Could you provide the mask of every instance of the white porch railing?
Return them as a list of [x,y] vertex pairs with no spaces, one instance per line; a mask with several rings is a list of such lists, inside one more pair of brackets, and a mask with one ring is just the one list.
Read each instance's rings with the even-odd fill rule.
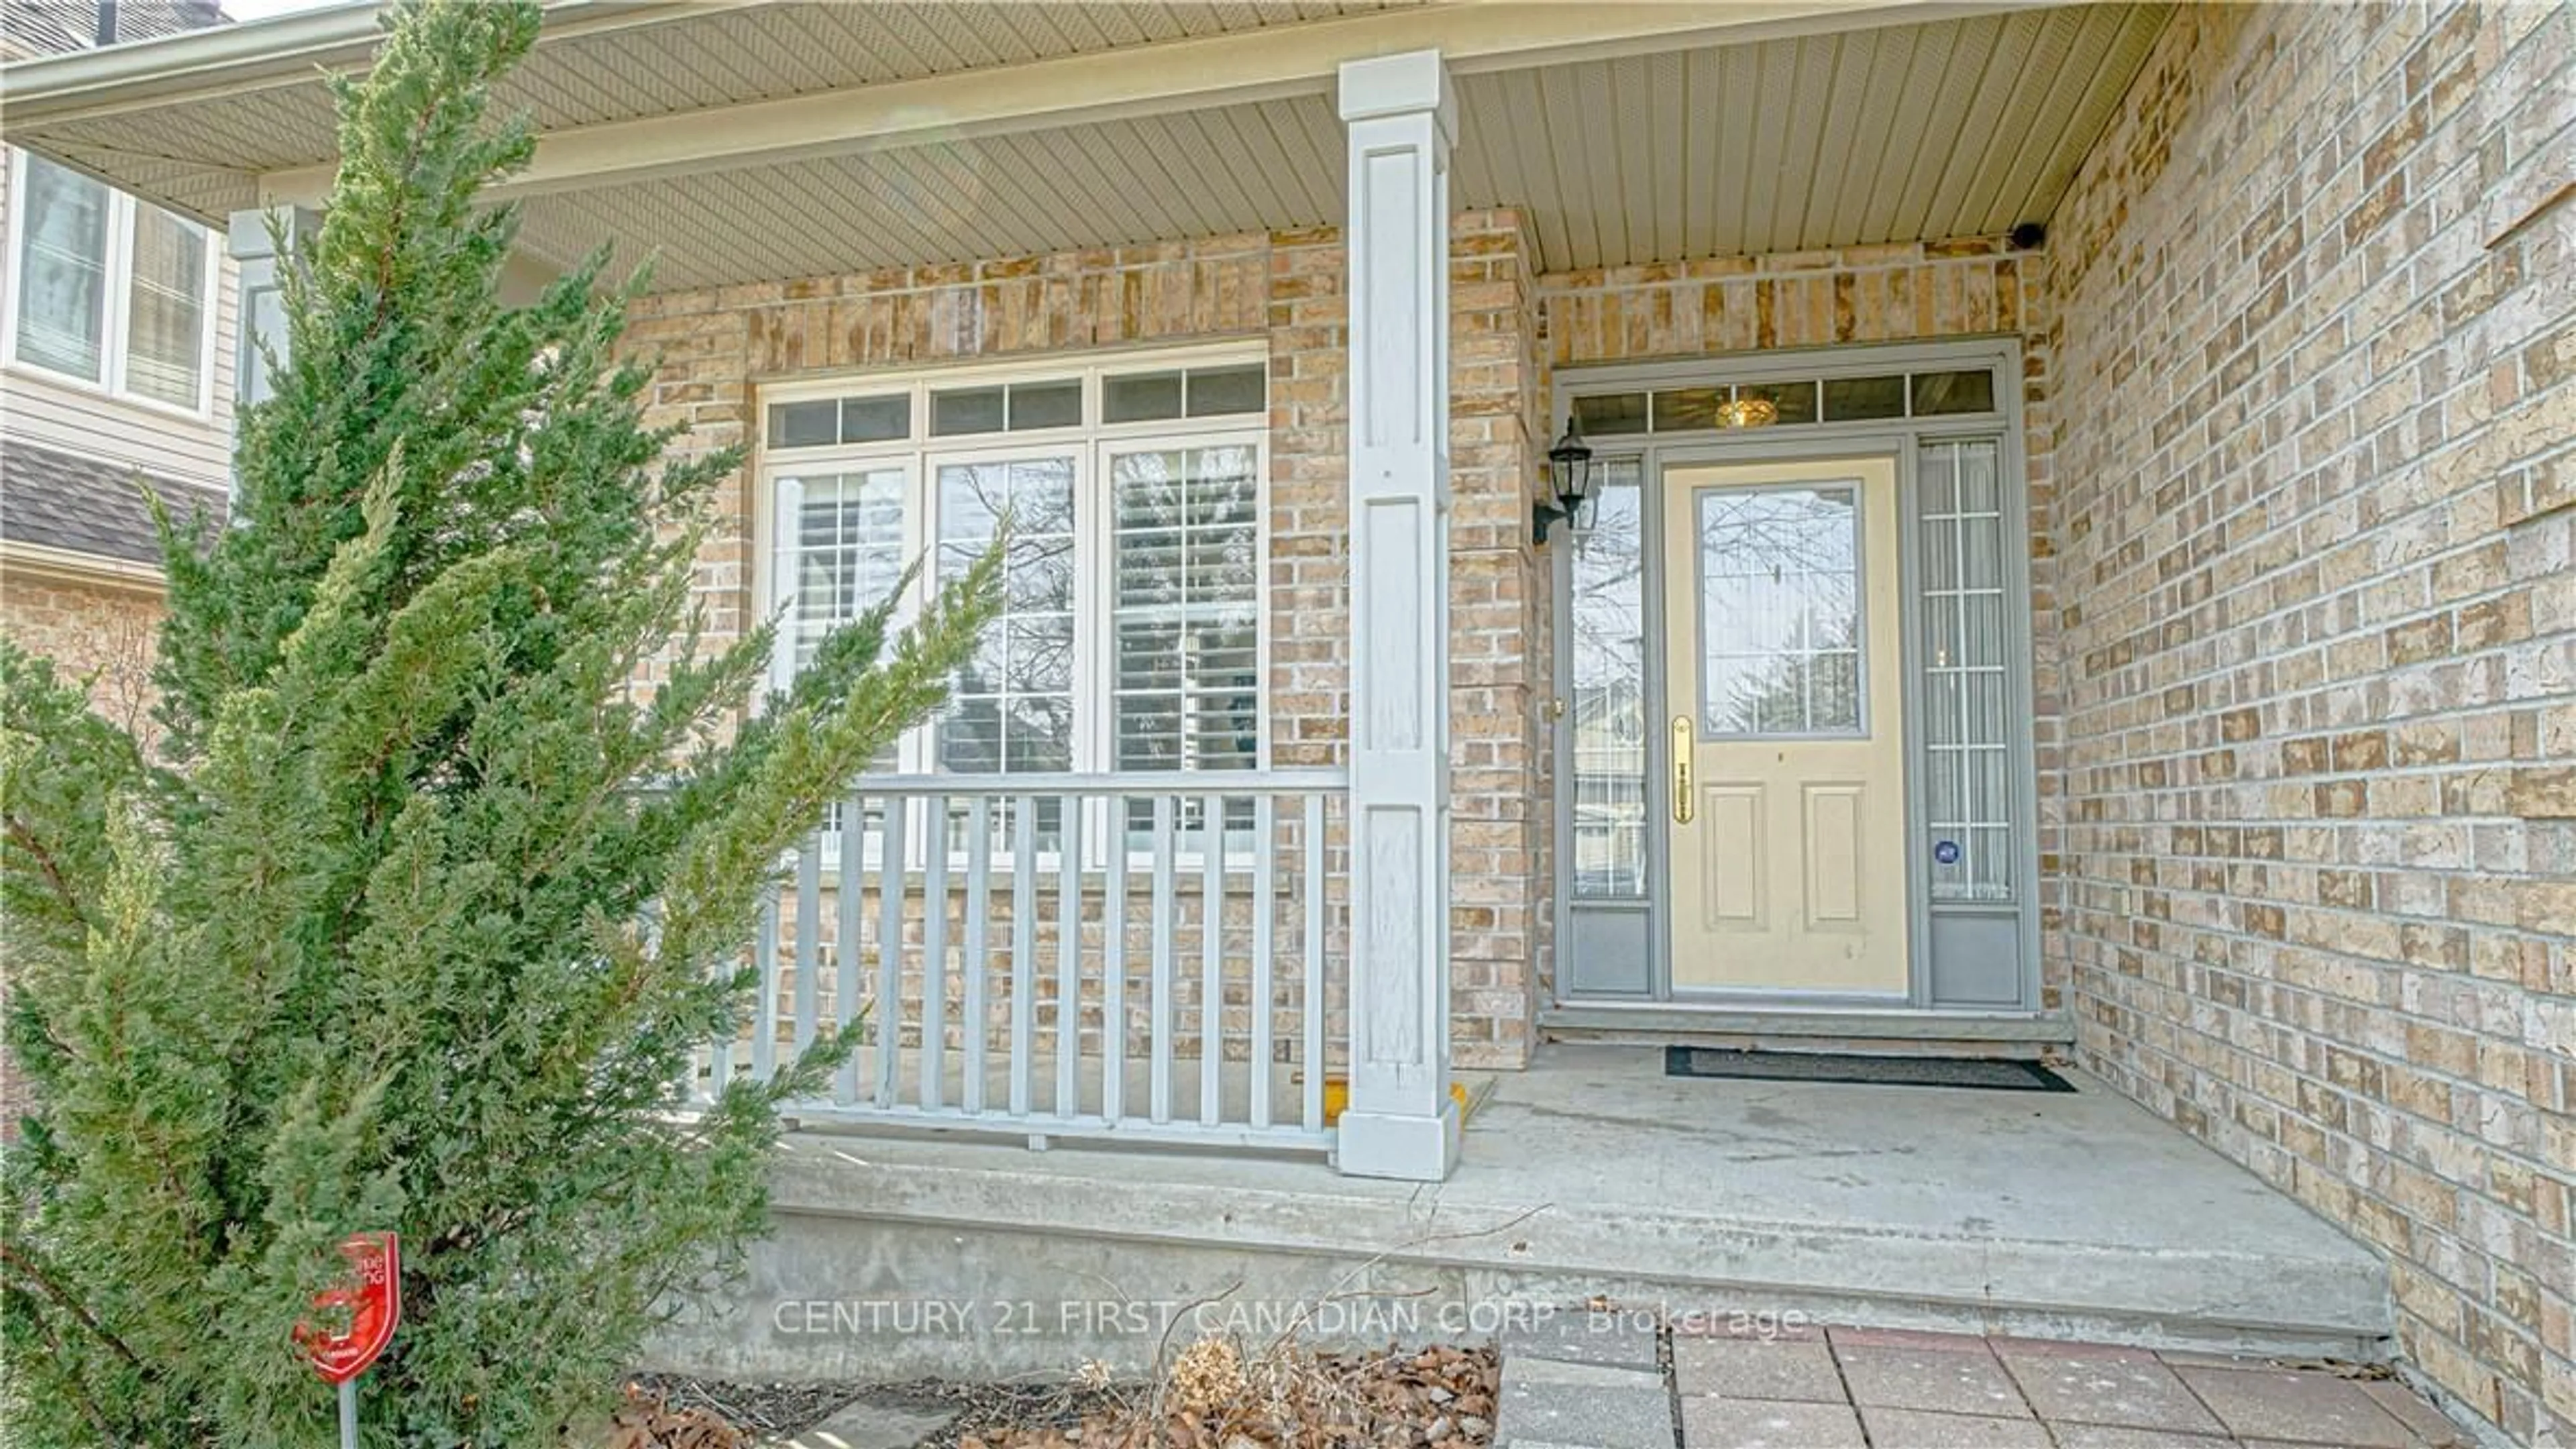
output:
[[827,1094],[792,1105],[800,1121],[986,1130],[1044,1141],[1061,1135],[1329,1151],[1323,1087],[1345,991],[1327,948],[1345,928],[1345,778],[1336,772],[1210,774],[881,777],[862,779],[823,828],[792,855],[753,945],[762,988],[745,1036],[704,1055],[695,1090],[744,1072],[765,1080],[829,1024],[851,1028],[859,1044]]

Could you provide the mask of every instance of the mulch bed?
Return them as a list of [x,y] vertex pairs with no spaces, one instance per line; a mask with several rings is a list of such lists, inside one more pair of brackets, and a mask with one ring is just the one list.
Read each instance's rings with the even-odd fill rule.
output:
[[802,1431],[855,1401],[954,1414],[947,1428],[924,1443],[923,1449],[1444,1449],[1485,1449],[1491,1443],[1500,1365],[1494,1349],[1443,1347],[1363,1353],[1319,1353],[1287,1346],[1247,1356],[1225,1341],[1210,1339],[1185,1348],[1156,1383],[1118,1383],[1099,1375],[1078,1383],[738,1384],[647,1374],[632,1380],[605,1449],[740,1449]]

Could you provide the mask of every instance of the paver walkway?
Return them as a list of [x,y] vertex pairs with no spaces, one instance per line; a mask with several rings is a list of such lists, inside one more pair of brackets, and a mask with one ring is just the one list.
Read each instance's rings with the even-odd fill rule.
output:
[[1707,1336],[1631,1325],[1586,1329],[1577,1313],[1544,1333],[1506,1337],[1497,1449],[1951,1449],[2465,1449],[2470,1439],[2427,1402],[2394,1380],[2351,1378],[2324,1368],[2288,1368],[2264,1360],[1966,1335],[1811,1326],[1766,1337]]

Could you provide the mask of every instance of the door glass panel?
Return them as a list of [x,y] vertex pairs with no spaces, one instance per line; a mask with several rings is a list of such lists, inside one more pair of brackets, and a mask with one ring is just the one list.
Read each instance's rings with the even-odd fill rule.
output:
[[1702,731],[1713,737],[1866,734],[1859,665],[1862,631],[1857,484],[1703,489],[1696,502]]
[[1635,457],[1603,460],[1596,497],[1588,507],[1589,527],[1576,535],[1571,563],[1572,693],[1572,889],[1577,900],[1641,899],[1645,896],[1647,839],[1644,632],[1642,602],[1641,464]]
[[2002,903],[2015,899],[2014,812],[2007,690],[2009,665],[2003,560],[2006,532],[2000,499],[1998,442],[1988,439],[1926,444],[1919,455],[1925,564],[1923,661],[1932,893],[1936,901]]

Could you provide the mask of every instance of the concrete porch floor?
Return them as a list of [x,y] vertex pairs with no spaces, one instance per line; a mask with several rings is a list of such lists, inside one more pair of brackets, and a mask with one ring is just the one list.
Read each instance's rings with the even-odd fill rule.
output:
[[1481,1080],[1460,1169],[1437,1186],[1344,1178],[1320,1162],[1066,1145],[1044,1152],[989,1141],[793,1133],[775,1180],[779,1233],[755,1251],[741,1290],[663,1337],[659,1366],[742,1377],[875,1379],[1064,1372],[1086,1358],[1133,1368],[1206,1330],[1266,1340],[1293,1323],[1315,1339],[1491,1338],[1526,1307],[1609,1298],[1670,1317],[1803,1314],[1815,1321],[2279,1354],[2379,1357],[2388,1325],[2385,1272],[2369,1253],[2293,1202],[2080,1073],[2075,1094],[1665,1078],[1656,1048],[1554,1044],[1530,1070]]

